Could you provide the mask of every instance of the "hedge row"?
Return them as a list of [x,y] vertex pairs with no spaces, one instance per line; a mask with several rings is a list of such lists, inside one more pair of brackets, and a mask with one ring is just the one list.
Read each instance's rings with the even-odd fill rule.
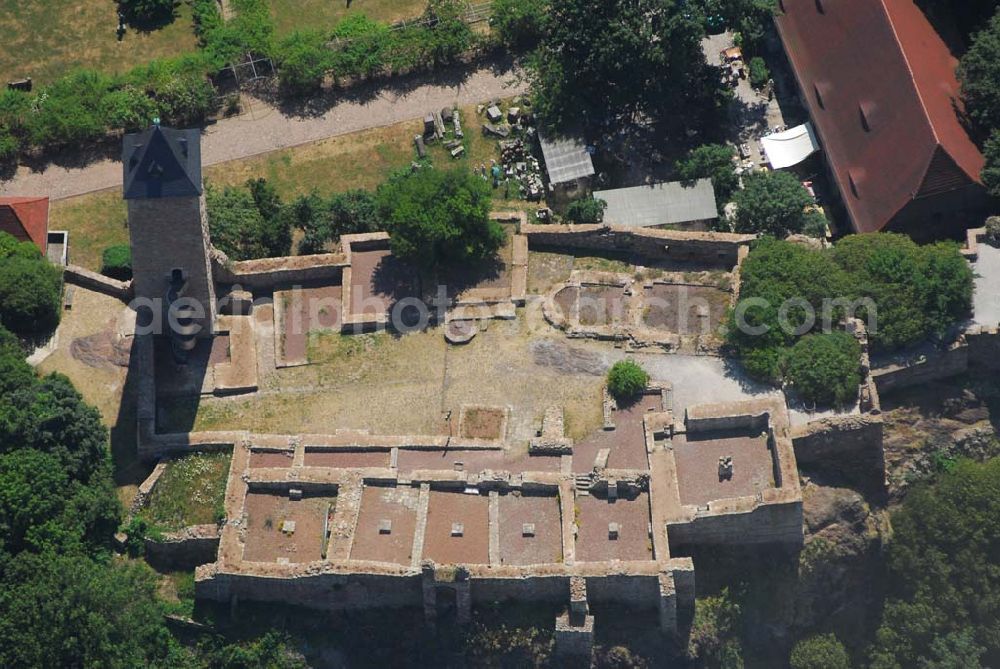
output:
[[89,70],[77,70],[33,92],[9,91],[0,92],[0,161],[34,148],[57,148],[96,141],[115,131],[132,132],[146,127],[157,116],[167,125],[188,126],[199,124],[218,109],[217,96],[208,76],[249,52],[275,58],[283,91],[296,96],[316,90],[327,75],[338,77],[361,77],[433,67],[452,61],[476,45],[476,36],[462,18],[468,4],[462,0],[431,0],[421,20],[395,27],[377,23],[357,14],[343,20],[330,32],[309,31],[295,33],[277,43],[273,22],[265,0],[232,0],[235,17],[225,22],[215,0],[190,0],[201,51],[178,58],[157,60],[122,75],[109,75]]

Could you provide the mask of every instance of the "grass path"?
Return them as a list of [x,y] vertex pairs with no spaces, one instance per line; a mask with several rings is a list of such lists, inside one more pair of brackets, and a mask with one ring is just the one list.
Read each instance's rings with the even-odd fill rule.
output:
[[373,20],[385,23],[392,23],[420,15],[426,7],[427,0],[339,0],[268,0],[279,37],[297,30],[329,29],[349,14],[362,14]]

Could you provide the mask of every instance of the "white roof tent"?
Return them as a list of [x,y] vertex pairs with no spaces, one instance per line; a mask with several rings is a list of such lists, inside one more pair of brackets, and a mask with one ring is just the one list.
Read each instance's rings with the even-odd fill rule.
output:
[[809,122],[782,132],[762,137],[760,141],[767,157],[769,163],[773,169],[780,169],[790,167],[798,164],[820,149],[815,133]]
[[550,183],[556,185],[573,182],[579,179],[595,175],[595,170],[591,156],[582,140],[574,137],[549,137],[540,131],[538,135]]
[[652,185],[593,192],[594,197],[608,203],[605,215],[606,222],[633,227],[648,227],[660,225],[681,225],[714,219],[718,217],[717,204],[711,179],[700,179],[693,182],[677,182],[657,183]]

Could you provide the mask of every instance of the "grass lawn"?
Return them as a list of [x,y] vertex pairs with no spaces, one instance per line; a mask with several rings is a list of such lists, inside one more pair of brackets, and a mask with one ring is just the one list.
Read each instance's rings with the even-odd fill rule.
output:
[[390,23],[418,16],[423,12],[427,4],[425,0],[268,0],[279,36],[297,30],[322,29],[331,29],[348,14],[363,14],[376,21]]
[[[421,118],[392,125],[356,132],[244,159],[208,166],[204,170],[206,182],[219,186],[244,184],[250,178],[267,177],[286,201],[314,190],[324,195],[360,188],[373,190],[394,171],[408,166],[417,158],[412,138],[423,130]],[[103,249],[113,244],[128,243],[126,207],[119,190],[115,189],[56,201],[51,204],[50,229],[70,231],[70,262],[99,272]],[[460,108],[465,137],[465,155],[457,159],[451,158],[440,142],[428,146],[430,162],[438,167],[460,166],[477,170],[481,164],[489,167],[494,158],[499,159],[499,145],[495,139],[483,136],[475,104]],[[515,198],[506,199],[502,187],[493,192],[495,209],[520,209],[537,206]]]
[[69,230],[70,237],[69,262],[96,271],[100,271],[102,252],[107,246],[129,242],[126,206],[119,189],[115,189],[52,202],[50,208],[50,230]]
[[109,73],[123,72],[136,65],[158,58],[179,55],[197,49],[189,6],[186,2],[179,5],[176,18],[171,24],[150,33],[142,33],[130,28],[121,42],[116,39],[118,21],[115,3],[110,0],[0,0],[0,78],[4,81],[29,75],[38,84],[49,83],[73,67],[86,67]]
[[[206,180],[216,185],[239,185],[252,178],[264,177],[274,184],[281,196],[287,199],[315,190],[321,194],[327,195],[356,188],[374,189],[393,171],[406,167],[417,158],[412,138],[422,132],[423,120],[413,120],[330,138],[253,157],[210,166],[205,169]],[[459,108],[465,136],[465,155],[453,160],[440,142],[428,146],[429,161],[438,167],[463,166],[477,170],[482,163],[489,167],[492,159],[499,159],[499,145],[495,139],[483,136],[475,104]],[[502,188],[495,193],[498,207],[523,205],[520,200],[504,200]]]
[[150,523],[168,530],[177,530],[189,525],[216,523],[223,512],[225,489],[232,455],[227,452],[194,454],[170,462],[154,489],[147,505],[140,514]]

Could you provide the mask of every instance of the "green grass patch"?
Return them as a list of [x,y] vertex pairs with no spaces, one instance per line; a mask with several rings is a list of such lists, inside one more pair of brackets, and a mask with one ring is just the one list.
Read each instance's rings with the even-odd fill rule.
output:
[[324,332],[314,332],[309,335],[307,358],[310,363],[328,363],[360,356],[383,346],[391,335],[384,332],[358,335],[346,335],[338,333]]
[[224,516],[224,501],[226,484],[231,461],[231,453],[221,453],[203,453],[187,456],[170,462],[154,489],[147,506],[142,510],[142,515],[150,524],[171,531],[191,525],[218,523]]
[[416,17],[422,14],[427,4],[427,0],[354,0],[350,3],[345,0],[267,0],[279,35],[284,35],[297,30],[330,30],[342,19],[351,14],[361,14],[377,22],[391,23]]
[[168,25],[150,32],[140,32],[130,27],[120,42],[115,35],[118,22],[116,4],[108,0],[0,0],[0,72],[8,79],[30,76],[37,85],[50,83],[74,67],[82,67],[109,73],[121,73],[135,66],[160,58],[176,56],[197,50],[189,5],[185,2],[179,3],[175,20]]
[[69,232],[69,262],[96,271],[100,271],[104,249],[110,246],[129,243],[126,206],[120,192],[116,189],[51,202],[49,227],[53,230],[65,230]]

